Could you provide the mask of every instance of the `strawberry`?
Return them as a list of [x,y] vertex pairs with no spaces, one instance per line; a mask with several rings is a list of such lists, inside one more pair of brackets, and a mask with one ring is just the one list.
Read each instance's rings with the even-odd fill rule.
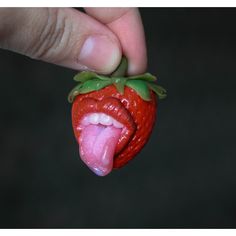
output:
[[74,79],[78,84],[70,93],[68,98],[69,102],[73,102],[72,111],[72,123],[75,136],[80,147],[80,154],[81,158],[93,172],[100,176],[107,175],[114,168],[120,168],[126,164],[137,155],[148,141],[156,119],[157,99],[156,94],[160,99],[166,97],[166,90],[155,83],[156,78],[148,73],[136,76],[124,77],[127,65],[127,61],[124,57],[119,67],[110,77],[87,71],[82,72],[76,75]]

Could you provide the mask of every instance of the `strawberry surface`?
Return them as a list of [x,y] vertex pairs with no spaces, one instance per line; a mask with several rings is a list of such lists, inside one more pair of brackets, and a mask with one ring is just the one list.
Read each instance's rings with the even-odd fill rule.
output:
[[99,75],[93,72],[87,71],[82,72],[76,75],[74,79],[78,84],[70,93],[68,97],[69,102],[73,103],[72,110],[72,121],[74,133],[80,148],[80,156],[83,161],[92,171],[98,175],[103,176],[107,175],[114,168],[120,168],[126,164],[138,154],[147,142],[151,134],[156,118],[157,104],[158,100],[166,97],[166,90],[160,86],[156,84],[156,77],[148,73],[126,77],[127,62],[126,58],[123,58],[117,70],[109,76]]
[[[115,168],[119,168],[123,166],[136,156],[141,150],[148,140],[154,125],[156,117],[157,102],[156,95],[151,91],[151,101],[145,101],[138,95],[136,91],[126,86],[123,94],[119,93],[114,85],[110,85],[100,90],[78,95],[73,102],[72,113],[73,130],[78,141],[81,132],[77,128],[83,116],[90,111],[107,113],[123,123],[127,127],[126,134],[122,134],[126,138],[120,138],[121,141],[118,144],[114,158],[113,167]],[[109,104],[108,98],[117,99],[116,104],[112,104],[114,109],[104,109],[104,105]],[[94,109],[96,103],[96,111]],[[105,101],[105,104],[102,102]]]

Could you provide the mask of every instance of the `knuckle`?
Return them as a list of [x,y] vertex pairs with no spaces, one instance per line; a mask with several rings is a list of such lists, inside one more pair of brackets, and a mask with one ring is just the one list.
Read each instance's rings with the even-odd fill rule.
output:
[[64,48],[67,46],[69,38],[70,27],[67,23],[67,19],[65,15],[61,13],[60,9],[53,8],[49,9],[49,7],[45,13],[44,21],[41,25],[38,30],[35,38],[29,48],[30,52],[29,54],[33,56],[31,57],[37,59],[42,59],[48,61],[54,61],[57,56],[61,56],[58,54],[62,54]]

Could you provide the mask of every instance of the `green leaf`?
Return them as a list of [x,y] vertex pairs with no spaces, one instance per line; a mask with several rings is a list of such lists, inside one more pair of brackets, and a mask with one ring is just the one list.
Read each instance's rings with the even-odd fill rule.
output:
[[123,78],[116,77],[112,77],[111,79],[113,84],[114,84],[119,93],[121,93],[123,96],[124,92],[124,89],[127,79],[122,77]]
[[127,86],[135,90],[144,101],[150,101],[151,97],[150,90],[154,91],[159,97],[161,99],[166,97],[166,90],[160,86],[154,83],[156,81],[156,77],[149,73],[144,73],[144,74],[127,77],[124,77],[126,73],[127,67],[127,58],[123,57],[120,64],[116,70],[110,76],[100,75],[90,71],[84,71],[74,76],[74,80],[79,83],[70,93],[68,97],[69,102],[73,102],[73,101],[77,95],[99,90],[109,85],[113,84],[116,88],[119,93],[124,94],[124,90],[125,86]]
[[83,71],[81,72],[76,75],[75,75],[73,79],[78,82],[84,82],[91,79],[96,78],[97,78],[97,74],[93,72],[87,71]]
[[68,100],[71,104],[73,102],[75,97],[80,93],[79,90],[82,85],[81,83],[76,86],[76,87],[72,89],[68,96]]
[[146,81],[138,80],[128,80],[126,84],[126,86],[127,86],[135,90],[142,99],[146,101],[150,101],[151,100],[149,88],[148,87]]
[[88,93],[94,91],[99,90],[113,83],[112,82],[111,80],[105,80],[95,79],[91,79],[93,80],[89,80],[83,83],[79,90],[79,93],[82,94]]
[[82,82],[82,83],[92,79],[108,80],[110,80],[110,77],[105,76],[96,74],[96,73],[88,71],[84,71],[82,72],[81,72],[74,76],[74,80],[77,82]]
[[133,80],[134,79],[141,80],[152,81],[150,82],[158,80],[156,78],[156,77],[149,73],[146,73],[144,74],[133,76],[128,77],[128,80],[131,80],[129,79]]
[[167,92],[164,88],[154,83],[149,82],[148,85],[148,87],[158,95],[159,99],[163,99],[167,96],[166,92]]

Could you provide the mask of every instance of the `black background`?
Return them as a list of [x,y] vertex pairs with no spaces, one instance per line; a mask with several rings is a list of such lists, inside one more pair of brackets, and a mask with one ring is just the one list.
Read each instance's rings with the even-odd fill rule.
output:
[[1,78],[0,107],[1,111],[0,126],[0,227],[53,227],[118,228],[199,227],[236,227],[236,145],[235,141],[236,101],[236,26],[236,9],[141,9],[147,42],[149,63],[148,71],[159,76],[159,83],[168,89],[168,98],[159,104],[158,121],[150,141],[139,155],[129,165],[102,178],[94,175],[79,159],[78,148],[72,132],[70,112],[71,106],[67,101],[67,94],[74,85],[72,78],[76,71],[33,60],[7,51],[0,51],[0,74]]

